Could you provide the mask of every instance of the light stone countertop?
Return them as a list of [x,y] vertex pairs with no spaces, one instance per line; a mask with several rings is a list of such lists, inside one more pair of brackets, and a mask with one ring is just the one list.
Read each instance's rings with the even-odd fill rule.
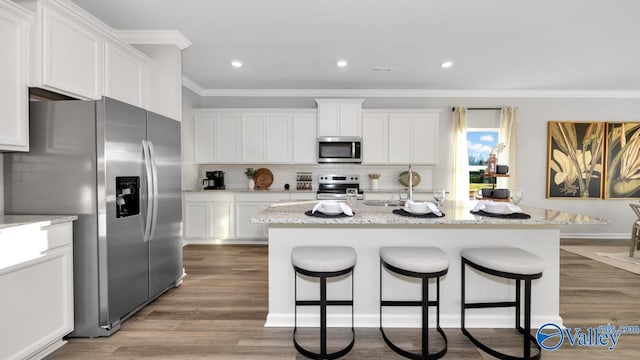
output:
[[470,212],[477,202],[472,200],[462,203],[446,202],[443,211],[446,216],[439,218],[423,218],[407,217],[393,214],[392,210],[400,207],[388,206],[371,206],[365,205],[359,200],[353,208],[355,215],[351,217],[331,218],[323,218],[304,215],[304,212],[313,208],[317,200],[301,201],[279,202],[257,214],[251,219],[251,223],[272,224],[297,224],[301,225],[312,224],[365,225],[498,225],[582,225],[608,224],[608,220],[553,210],[536,208],[520,205],[524,212],[531,215],[531,219],[510,219],[489,217],[471,214]]
[[251,190],[247,188],[227,188],[223,190],[209,190],[201,189],[183,190],[183,192],[192,192],[215,193],[254,193],[258,194],[265,193],[302,193],[315,194],[317,189],[309,190],[298,190],[294,189],[288,190],[284,190],[284,188],[280,188],[276,189],[272,188],[264,190]]
[[0,215],[0,230],[6,229],[19,226],[35,225],[40,226],[45,226],[68,222],[77,220],[77,216],[73,215]]

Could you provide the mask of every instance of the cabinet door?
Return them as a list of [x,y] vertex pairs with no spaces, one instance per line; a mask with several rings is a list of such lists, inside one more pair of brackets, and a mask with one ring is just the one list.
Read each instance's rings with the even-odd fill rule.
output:
[[291,140],[291,116],[286,114],[268,114],[266,119],[265,126],[266,140],[264,153],[266,154],[266,163],[290,163],[292,159]]
[[388,125],[387,114],[365,114],[363,117],[363,123],[362,127],[363,131],[363,164],[384,164],[388,162]]
[[3,53],[0,57],[0,112],[0,150],[17,150],[28,151],[28,114],[27,61],[27,21],[11,12],[16,11],[20,13],[23,11],[12,8],[17,6],[10,3],[0,3],[0,42],[3,48]]
[[316,117],[312,114],[293,114],[293,163],[298,164],[315,164],[317,159],[316,150],[317,137],[316,136]]
[[317,132],[318,136],[340,136],[340,127],[339,123],[340,119],[340,103],[330,103],[318,102],[318,113]]
[[438,160],[438,116],[433,114],[419,114],[413,117],[411,135],[412,133],[412,162],[415,164],[424,164],[428,165],[437,164]]
[[216,116],[215,142],[216,150],[216,154],[215,163],[239,163],[241,159],[240,152],[241,154],[241,121],[242,119],[240,114],[221,114]]
[[236,203],[236,238],[267,238],[267,227],[263,224],[255,224],[251,223],[251,218],[270,205],[267,204],[259,203]]
[[105,46],[105,85],[104,94],[108,96],[136,106],[142,107],[146,106],[145,98],[146,94],[148,69],[146,64],[134,57],[134,55],[114,45],[107,43]]
[[340,107],[339,136],[347,136],[362,137],[362,103],[344,103],[340,105]]
[[242,114],[242,161],[245,163],[260,163],[265,161],[265,114]]
[[185,222],[184,235],[185,238],[206,238],[208,235],[208,219],[209,221],[208,206],[206,203],[185,203],[184,224]]
[[208,224],[209,222],[208,236],[214,239],[225,239],[233,237],[233,225],[234,221],[233,208],[233,203],[214,203],[209,205]]
[[216,127],[216,122],[212,116],[202,115],[197,115],[194,120],[194,162],[198,164],[214,163],[217,155],[215,150],[215,146],[217,143],[215,139]]
[[412,116],[409,114],[389,114],[388,132],[389,136],[388,148],[389,164],[407,164],[411,162],[411,141],[412,137],[411,130],[411,126]]
[[97,35],[88,28],[73,20],[44,7],[43,12],[43,39],[42,78],[45,85],[49,85],[66,93],[77,95],[92,99],[99,99],[102,94],[103,60],[103,41],[99,39]]

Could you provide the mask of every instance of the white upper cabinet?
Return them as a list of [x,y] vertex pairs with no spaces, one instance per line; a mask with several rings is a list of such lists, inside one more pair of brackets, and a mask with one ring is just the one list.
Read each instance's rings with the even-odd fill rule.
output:
[[362,137],[362,104],[365,99],[316,99],[318,108],[317,113],[318,118],[317,123],[317,136],[345,136]]
[[438,123],[440,110],[417,110],[404,109],[400,110],[369,110],[364,113],[363,128],[363,164],[397,164],[436,165],[438,160]]
[[388,163],[388,114],[380,113],[363,113],[363,158],[362,164],[384,164]]
[[268,164],[315,163],[315,116],[313,111],[300,110],[234,109],[199,109],[194,111],[195,116],[194,137],[195,163],[229,163]]
[[195,115],[194,128],[194,161],[201,164],[214,163],[239,163],[241,160],[241,114],[237,113],[213,113],[205,111],[194,111]]
[[35,15],[30,27],[31,33],[29,52],[29,62],[30,66],[28,82],[30,86],[43,88],[58,93],[81,99],[99,99],[104,95],[141,107],[147,107],[148,81],[148,70],[152,60],[117,37],[115,31],[69,0],[14,0]]
[[0,118],[0,150],[23,151],[29,151],[28,136],[28,122],[27,53],[29,25],[32,17],[27,11],[9,1],[0,0],[0,40],[3,50],[0,60]]
[[105,66],[104,95],[134,105],[145,108],[147,104],[148,69],[150,62],[147,58],[134,51],[128,47],[124,47],[109,43],[105,43]]
[[314,114],[297,113],[293,115],[293,163],[298,164],[316,164],[317,160],[316,149],[316,142],[317,138],[316,133],[316,115]]

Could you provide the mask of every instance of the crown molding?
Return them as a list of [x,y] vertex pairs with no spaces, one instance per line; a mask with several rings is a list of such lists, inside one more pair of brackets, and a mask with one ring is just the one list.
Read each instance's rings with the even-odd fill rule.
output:
[[184,50],[192,45],[191,41],[181,32],[177,30],[115,30],[115,32],[120,39],[130,44],[167,44],[176,45],[180,50]]
[[319,98],[328,97],[356,97],[371,98],[375,97],[402,98],[602,98],[635,99],[640,98],[640,91],[610,90],[448,90],[426,89],[206,89],[184,75],[182,85],[202,97],[315,97]]
[[22,19],[27,21],[31,21],[35,15],[33,13],[19,5],[15,4],[14,2],[8,1],[2,1],[0,4],[0,9],[1,9]]

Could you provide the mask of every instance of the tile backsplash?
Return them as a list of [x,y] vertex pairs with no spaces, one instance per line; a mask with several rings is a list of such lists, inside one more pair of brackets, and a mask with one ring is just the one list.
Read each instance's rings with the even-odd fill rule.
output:
[[[400,173],[407,170],[409,166],[372,165],[334,164],[310,165],[273,165],[248,164],[236,165],[229,164],[225,165],[199,165],[200,183],[205,176],[205,171],[221,170],[225,172],[225,184],[227,188],[246,188],[248,183],[244,172],[246,168],[251,167],[255,169],[262,168],[267,168],[274,174],[274,180],[271,189],[284,189],[284,184],[289,184],[291,189],[296,189],[296,172],[309,172],[313,173],[312,182],[313,191],[317,190],[318,180],[318,174],[354,174],[360,176],[360,187],[365,190],[371,189],[371,183],[367,174],[374,173],[380,174],[378,186],[379,190],[400,190],[402,186],[397,179]],[[413,170],[419,173],[421,181],[416,189],[432,189],[433,181],[433,166],[413,166]]]

